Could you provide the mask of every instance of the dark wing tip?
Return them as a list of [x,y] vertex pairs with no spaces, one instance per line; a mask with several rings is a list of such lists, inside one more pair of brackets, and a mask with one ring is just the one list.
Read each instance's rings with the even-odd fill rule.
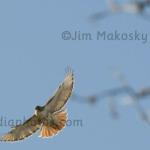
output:
[[0,136],[0,141],[3,142],[11,142],[16,141],[15,137],[10,133],[8,133],[4,135],[1,137]]
[[65,86],[68,87],[66,86],[70,87],[70,85],[71,85],[73,89],[74,79],[74,72],[73,71],[69,66],[66,71],[67,71],[66,78],[65,76],[64,82],[64,86]]
[[5,134],[4,136],[0,137],[0,142],[18,142],[27,138],[31,136],[34,132],[32,134],[26,135],[21,136],[17,137],[10,133]]
[[72,68],[70,68],[72,67],[68,65],[65,70],[65,71],[67,75],[70,74],[74,74],[74,72]]

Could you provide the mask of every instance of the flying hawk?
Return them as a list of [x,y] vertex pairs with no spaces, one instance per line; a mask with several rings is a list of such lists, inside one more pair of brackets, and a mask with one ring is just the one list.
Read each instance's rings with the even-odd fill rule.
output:
[[40,130],[40,137],[45,138],[51,137],[54,136],[65,127],[67,120],[67,113],[64,107],[68,100],[71,95],[73,88],[74,79],[73,72],[71,71],[69,71],[66,76],[63,82],[59,87],[57,91],[55,92],[54,96],[52,96],[44,106],[36,106],[35,110],[35,114],[21,125],[17,126],[14,128],[9,132],[0,138],[0,141],[12,141],[10,142],[22,140],[30,136],[37,131]]

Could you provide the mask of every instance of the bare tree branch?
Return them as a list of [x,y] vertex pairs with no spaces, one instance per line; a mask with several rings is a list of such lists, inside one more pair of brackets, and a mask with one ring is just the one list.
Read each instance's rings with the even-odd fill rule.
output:
[[150,87],[145,88],[138,91],[138,92],[133,89],[128,83],[128,82],[122,74],[119,74],[116,76],[118,80],[123,84],[121,85],[123,86],[110,89],[105,90],[98,93],[86,96],[82,96],[79,94],[74,93],[72,97],[72,100],[77,101],[75,102],[82,103],[95,104],[100,101],[109,98],[109,106],[108,104],[112,117],[114,118],[118,118],[119,116],[119,114],[116,107],[116,100],[118,96],[123,97],[125,96],[123,95],[127,95],[131,98],[133,105],[133,106],[140,117],[141,119],[150,125],[150,121],[149,116],[139,102],[148,96],[150,96]]

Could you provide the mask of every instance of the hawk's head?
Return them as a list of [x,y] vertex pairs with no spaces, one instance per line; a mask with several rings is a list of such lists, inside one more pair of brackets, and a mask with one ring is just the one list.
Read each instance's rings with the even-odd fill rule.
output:
[[44,108],[40,106],[36,106],[35,109],[35,115],[37,115],[42,111],[43,111]]

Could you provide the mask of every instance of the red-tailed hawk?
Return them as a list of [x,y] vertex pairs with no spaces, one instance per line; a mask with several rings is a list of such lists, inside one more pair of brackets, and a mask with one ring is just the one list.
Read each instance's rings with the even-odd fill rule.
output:
[[31,118],[26,121],[21,125],[17,126],[8,133],[1,137],[0,140],[1,141],[17,141],[25,139],[25,138],[30,136],[35,132],[39,130],[40,130],[40,137],[45,138],[51,137],[55,135],[65,127],[67,120],[67,113],[64,108],[64,107],[68,100],[71,95],[73,87],[74,79],[73,72],[71,71],[69,71],[65,78],[63,82],[59,87],[55,94],[50,98],[49,99],[47,103],[43,106],[37,106],[35,109],[35,113]]

